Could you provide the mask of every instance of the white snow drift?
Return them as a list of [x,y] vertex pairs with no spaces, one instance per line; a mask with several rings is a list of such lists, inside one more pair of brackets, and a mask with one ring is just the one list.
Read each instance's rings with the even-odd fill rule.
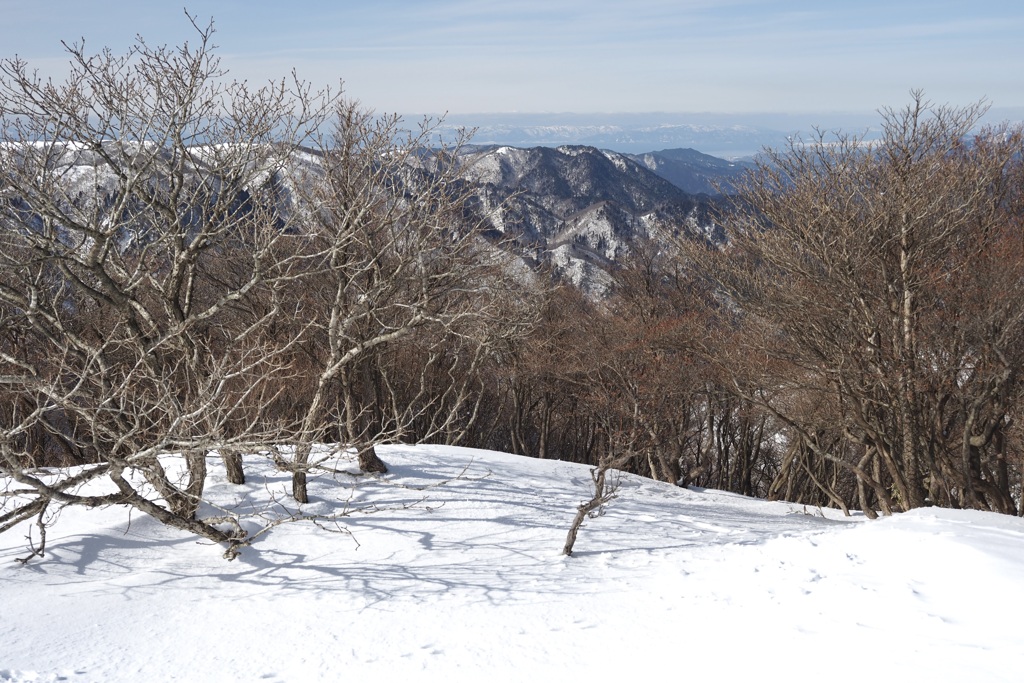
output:
[[[21,566],[29,523],[0,537],[0,681],[341,681],[372,675],[392,680],[498,681],[623,680],[637,676],[721,680],[799,680],[1018,681],[1024,666],[1019,620],[1024,610],[1024,520],[987,513],[926,509],[873,522],[791,504],[765,502],[709,490],[687,490],[624,475],[618,500],[582,530],[572,558],[559,555],[575,506],[591,495],[589,470],[582,466],[451,447],[381,447],[392,472],[381,479],[320,476],[304,514],[353,513],[334,524],[282,523],[231,563],[215,547],[117,506],[99,510],[65,509],[50,532],[46,557]],[[245,487],[230,486],[214,468],[207,493],[221,506],[251,506],[262,514],[289,514],[288,476],[253,460]]]

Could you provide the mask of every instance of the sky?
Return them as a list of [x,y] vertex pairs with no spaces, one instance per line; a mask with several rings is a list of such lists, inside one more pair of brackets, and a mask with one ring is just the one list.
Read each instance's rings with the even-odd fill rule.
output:
[[[822,2],[818,0],[324,0],[184,0],[202,25],[214,19],[218,53],[233,77],[257,82],[296,73],[316,85],[344,84],[346,93],[375,111],[408,114],[538,112],[696,112],[763,113],[834,112],[871,113],[884,106],[904,106],[912,89],[922,89],[932,102],[962,106],[986,97],[997,112],[1024,108],[1024,4],[1016,0],[870,0]],[[61,41],[84,40],[90,52],[106,46],[123,53],[139,33],[148,43],[177,45],[196,36],[179,4],[162,1],[1,0],[0,55],[22,57],[45,74],[59,74],[67,61]]]

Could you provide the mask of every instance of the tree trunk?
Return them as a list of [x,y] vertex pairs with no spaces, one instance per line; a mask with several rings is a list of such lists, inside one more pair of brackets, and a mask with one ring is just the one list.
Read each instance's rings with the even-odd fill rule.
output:
[[902,217],[900,244],[900,283],[902,298],[900,306],[901,346],[900,408],[902,415],[902,458],[906,481],[906,498],[901,502],[905,511],[925,505],[918,434],[919,414],[914,388],[917,364],[917,344],[915,335],[917,318],[914,275],[911,262],[912,242],[914,227],[909,212],[905,211]]
[[[856,478],[858,500],[862,511],[868,519],[876,519],[878,515],[869,503],[864,477],[858,474]],[[866,471],[872,456],[872,450],[866,447],[865,454],[858,463],[858,467],[862,470]]]
[[300,444],[296,449],[296,453],[294,463],[295,468],[292,475],[292,496],[299,503],[304,504],[309,502],[307,490],[307,473],[305,467],[308,462],[312,446],[308,441]]
[[377,473],[382,474],[387,473],[388,469],[384,462],[377,456],[374,445],[359,449],[358,462],[360,471],[367,473]]
[[566,556],[571,556],[579,530],[587,516],[600,510],[602,506],[617,497],[618,482],[608,483],[606,477],[607,470],[613,465],[606,462],[590,472],[594,483],[594,495],[590,500],[579,505],[575,516],[570,526],[563,549],[562,554]]
[[550,433],[551,418],[553,410],[553,400],[549,393],[545,392],[541,417],[541,423],[539,429],[538,456],[541,459],[546,459],[548,455],[549,431]]
[[245,483],[245,476],[243,466],[242,454],[236,451],[229,449],[225,449],[221,451],[221,456],[226,472],[228,481],[232,484],[240,485]]
[[203,495],[207,470],[206,452],[202,450],[192,450],[185,453],[185,458],[189,476],[189,480],[184,492],[181,509],[174,511],[188,519],[194,519]]

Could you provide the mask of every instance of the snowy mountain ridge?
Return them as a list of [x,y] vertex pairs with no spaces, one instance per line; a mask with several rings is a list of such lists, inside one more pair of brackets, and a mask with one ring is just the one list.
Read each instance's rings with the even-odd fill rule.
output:
[[710,232],[716,201],[707,196],[694,196],[629,155],[575,144],[554,148],[549,147],[471,146],[462,153],[463,176],[478,187],[477,193],[482,212],[489,217],[496,231],[502,234],[525,259],[553,264],[555,271],[591,295],[600,297],[609,284],[608,270],[638,242],[693,232]]
[[[708,194],[725,187],[747,167],[688,150],[666,150],[637,156],[580,145],[526,148],[471,145],[462,150],[459,161],[478,210],[499,244],[531,267],[547,262],[558,274],[595,297],[602,297],[610,284],[609,270],[639,242],[693,232],[710,233],[716,201]],[[83,211],[112,211],[119,180],[100,156],[71,146],[52,160],[59,168],[65,200]],[[320,158],[306,150],[279,150],[270,155],[265,169],[253,169],[251,183],[272,188],[282,216],[292,213],[297,195],[295,185],[320,175]],[[188,152],[198,170],[207,158],[230,153],[230,149],[198,146]],[[106,153],[131,159],[134,147],[110,141]],[[246,196],[238,197],[239,206],[245,206]]]

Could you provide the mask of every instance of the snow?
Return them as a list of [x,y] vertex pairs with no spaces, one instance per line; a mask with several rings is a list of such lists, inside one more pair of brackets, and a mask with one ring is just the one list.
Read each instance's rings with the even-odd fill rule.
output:
[[[1024,606],[1024,520],[986,513],[927,509],[875,521],[787,503],[772,503],[710,490],[686,490],[624,474],[618,499],[581,530],[573,558],[559,555],[576,506],[590,495],[590,470],[581,465],[442,446],[378,448],[392,472],[379,479],[323,475],[312,481],[306,513],[352,512],[327,531],[307,522],[281,524],[230,563],[216,547],[116,506],[97,510],[65,509],[49,534],[47,556],[21,567],[28,524],[0,536],[0,681],[334,681],[386,674],[385,680],[470,681],[485,673],[491,681],[555,680],[561,675],[600,681],[652,675],[723,680],[799,680],[1017,681],[1024,666],[1024,648],[1016,624]],[[247,465],[249,480],[242,488],[228,485],[212,460],[208,494],[228,508],[276,499],[275,510],[286,508],[287,477],[254,458]]]

